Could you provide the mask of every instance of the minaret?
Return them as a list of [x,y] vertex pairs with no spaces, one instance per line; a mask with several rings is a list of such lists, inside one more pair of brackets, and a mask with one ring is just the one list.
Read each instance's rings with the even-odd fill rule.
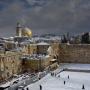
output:
[[16,32],[16,36],[17,36],[21,37],[22,35],[22,28],[19,22],[17,23]]

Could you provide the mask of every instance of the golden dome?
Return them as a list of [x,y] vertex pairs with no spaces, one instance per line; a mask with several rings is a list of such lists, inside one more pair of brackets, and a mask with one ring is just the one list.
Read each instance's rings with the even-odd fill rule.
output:
[[31,37],[32,35],[32,30],[26,27],[24,29],[23,27],[22,34],[24,36],[26,36]]

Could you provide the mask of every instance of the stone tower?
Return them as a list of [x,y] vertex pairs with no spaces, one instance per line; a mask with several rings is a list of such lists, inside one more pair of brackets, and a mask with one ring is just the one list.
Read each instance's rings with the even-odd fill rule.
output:
[[21,37],[22,35],[22,28],[19,22],[17,23],[16,32],[16,36],[17,36]]

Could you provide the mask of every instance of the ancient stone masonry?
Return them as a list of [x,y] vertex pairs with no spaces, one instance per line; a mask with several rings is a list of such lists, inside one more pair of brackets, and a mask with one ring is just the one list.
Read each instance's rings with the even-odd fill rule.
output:
[[[26,46],[24,54],[22,53],[24,52],[16,51],[17,52],[13,51],[0,52],[0,81],[7,79],[11,77],[15,74],[18,74],[25,71],[36,72],[34,71],[39,71],[41,67],[43,69],[49,66],[50,64],[51,66],[51,61],[55,60],[55,62],[62,63],[90,63],[90,45],[88,44],[66,44],[56,43],[52,43],[50,46],[44,43],[39,43],[38,47],[34,44]],[[21,60],[21,57],[24,55],[29,55],[34,57],[32,59],[32,57],[26,60],[25,58],[25,60]],[[44,49],[45,52],[44,53],[44,57],[43,55],[41,56],[45,58],[39,59],[41,58],[36,58],[39,57],[35,54],[40,53],[42,53]],[[46,55],[45,54],[47,54],[47,48],[48,50],[48,55]],[[36,57],[34,56],[32,55],[36,55]],[[40,46],[41,45],[43,46]]]
[[41,58],[33,56],[30,57],[29,55],[28,57],[24,59],[23,57],[22,61],[22,69],[23,67],[22,71],[25,72],[36,72],[44,70],[44,69],[50,65],[50,60],[51,60],[50,56],[46,55],[48,56],[42,56]]
[[59,53],[60,52],[59,48],[60,44],[58,43],[54,43],[51,45],[52,51],[52,55],[51,53],[52,58],[57,59],[58,59]]
[[90,45],[84,44],[69,44],[71,45],[64,44],[60,44],[59,51],[59,59],[61,63],[90,63]]
[[21,54],[17,52],[18,53],[9,51],[7,52],[4,54],[5,53],[0,54],[0,80],[1,82],[4,78],[5,79],[9,78],[15,74],[17,74],[21,72],[22,70],[21,66],[21,62],[20,58]]

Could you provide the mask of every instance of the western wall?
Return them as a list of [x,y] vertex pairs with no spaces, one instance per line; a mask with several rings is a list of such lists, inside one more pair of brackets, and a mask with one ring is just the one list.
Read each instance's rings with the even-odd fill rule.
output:
[[59,49],[59,57],[58,55],[59,58],[58,59],[60,63],[90,63],[90,45],[88,44],[60,44]]

